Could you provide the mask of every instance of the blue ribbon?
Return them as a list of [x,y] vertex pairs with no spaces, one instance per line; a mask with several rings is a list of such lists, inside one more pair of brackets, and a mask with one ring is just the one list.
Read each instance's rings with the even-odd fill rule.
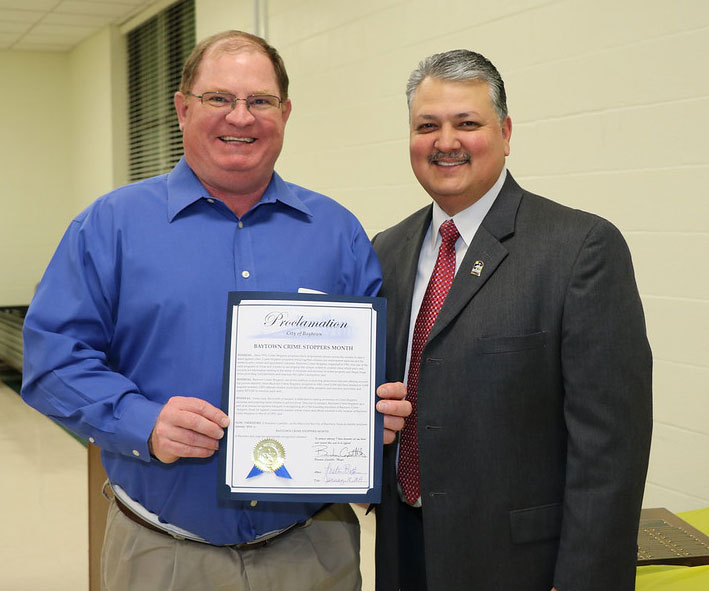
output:
[[[284,478],[292,479],[291,475],[288,472],[284,464],[282,466],[273,472],[278,476]],[[249,474],[247,475],[247,479],[259,475],[264,472],[255,465],[254,465],[251,470]]]

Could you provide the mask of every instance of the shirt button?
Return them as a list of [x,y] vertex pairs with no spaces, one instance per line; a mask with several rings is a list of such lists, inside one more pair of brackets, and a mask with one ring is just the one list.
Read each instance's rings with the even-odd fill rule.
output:
[[255,507],[257,505],[258,501],[254,500],[250,501],[250,507]]
[[243,221],[239,221],[238,224],[238,226],[240,229],[244,227],[244,225]]
[[250,276],[250,272],[246,270],[243,270],[241,274],[243,278],[249,278]]
[[133,455],[137,457],[141,456],[139,451],[134,449],[135,450],[132,450]]
[[207,201],[208,203],[212,204],[214,203],[214,199],[208,198]]
[[89,442],[93,444],[94,442],[95,444],[95,439],[93,437],[89,437]]

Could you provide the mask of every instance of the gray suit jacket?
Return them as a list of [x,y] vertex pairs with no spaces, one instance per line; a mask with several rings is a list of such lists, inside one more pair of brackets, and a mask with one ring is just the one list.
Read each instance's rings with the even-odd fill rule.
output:
[[[568,208],[523,190],[509,174],[502,190],[472,241],[422,354],[418,394],[419,438],[428,591],[549,591],[554,583],[562,591],[631,591],[634,587],[637,528],[647,466],[651,433],[651,355],[628,247],[618,230],[600,217]],[[381,294],[388,299],[387,380],[403,380],[412,294],[420,247],[431,219],[430,205],[375,237],[374,244],[385,274]],[[382,504],[377,507],[377,591],[398,590],[397,554],[395,446],[386,446]],[[470,272],[477,261],[484,263],[479,277]]]

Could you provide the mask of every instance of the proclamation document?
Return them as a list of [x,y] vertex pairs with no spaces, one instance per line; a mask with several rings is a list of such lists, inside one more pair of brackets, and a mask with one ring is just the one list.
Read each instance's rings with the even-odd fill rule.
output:
[[223,410],[229,415],[230,424],[220,445],[220,497],[247,500],[347,502],[378,502],[380,498],[383,419],[375,410],[376,388],[383,380],[385,347],[385,300],[381,298],[262,292],[231,292],[229,296],[223,396]]

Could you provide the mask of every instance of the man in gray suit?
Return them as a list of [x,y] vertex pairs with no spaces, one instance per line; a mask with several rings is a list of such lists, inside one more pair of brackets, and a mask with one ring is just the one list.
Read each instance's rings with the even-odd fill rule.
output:
[[485,57],[463,49],[425,58],[409,78],[410,156],[414,174],[435,202],[373,239],[385,274],[381,295],[388,297],[388,380],[405,380],[415,408],[397,445],[386,450],[383,501],[377,508],[377,591],[403,590],[550,591],[631,591],[634,587],[637,531],[651,436],[651,356],[629,251],[619,231],[604,219],[554,203],[521,188],[505,168],[512,130],[502,78]]

